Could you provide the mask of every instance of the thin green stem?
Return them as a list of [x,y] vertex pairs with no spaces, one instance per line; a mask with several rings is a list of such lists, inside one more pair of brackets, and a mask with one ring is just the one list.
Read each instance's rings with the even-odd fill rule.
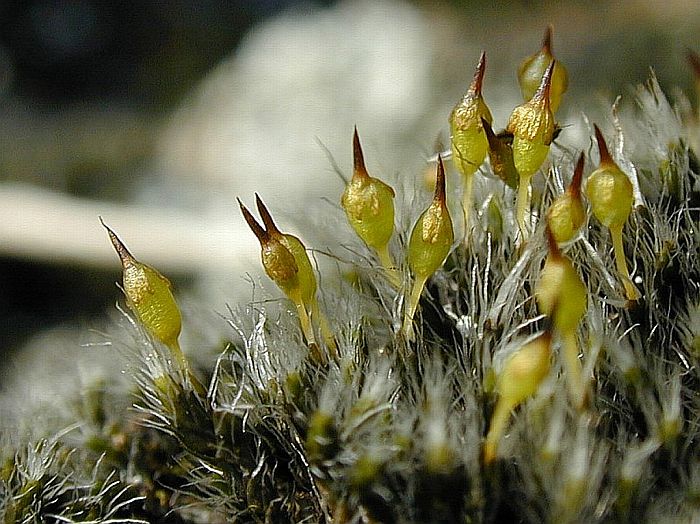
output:
[[376,250],[380,263],[385,270],[385,273],[390,284],[396,289],[400,288],[401,284],[401,280],[399,272],[397,270],[389,251],[388,244],[380,248],[376,248]]
[[623,225],[618,226],[611,226],[610,229],[613,245],[616,266],[626,292],[627,299],[630,301],[635,301],[639,299],[640,295],[630,278],[625,255],[623,241]]
[[320,309],[318,302],[315,297],[311,305],[311,319],[317,319],[323,339],[331,353],[332,358],[337,359],[337,345],[334,336],[327,319]]
[[423,289],[428,278],[428,276],[416,276],[411,294],[408,302],[405,308],[405,313],[403,325],[403,332],[406,339],[410,341],[414,339],[413,324],[413,320]]
[[471,214],[473,206],[473,193],[474,173],[463,176],[464,184],[463,198],[462,202],[464,213],[464,243],[466,244],[470,235],[470,226]]
[[496,457],[499,442],[509,420],[513,406],[503,400],[503,398],[499,398],[491,418],[489,430],[485,440],[483,454],[485,464],[487,465],[493,462]]
[[183,373],[186,375],[194,389],[199,395],[206,396],[206,390],[203,385],[190,369],[189,363],[182,350],[177,339],[167,345],[177,361]]
[[520,230],[522,241],[525,241],[529,235],[526,222],[526,215],[528,215],[530,210],[530,183],[532,176],[524,176],[520,176],[518,191],[516,199],[516,220]]

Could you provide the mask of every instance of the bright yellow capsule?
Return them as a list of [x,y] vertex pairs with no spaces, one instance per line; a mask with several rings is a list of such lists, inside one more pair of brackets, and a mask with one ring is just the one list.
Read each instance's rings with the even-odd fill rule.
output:
[[123,270],[123,288],[129,307],[152,336],[164,344],[170,346],[177,342],[181,329],[181,314],[173,296],[171,283],[155,269],[136,260],[117,236],[106,224],[102,222],[121,261]]
[[535,288],[535,296],[540,312],[552,318],[555,329],[562,331],[575,331],[579,322],[587,308],[587,289],[569,259],[561,253],[552,234],[548,230],[549,246],[549,252]]
[[549,101],[552,75],[555,62],[551,62],[545,71],[538,89],[529,101],[513,110],[508,123],[507,131],[513,134],[513,161],[520,178],[516,204],[516,216],[523,238],[527,235],[525,216],[529,211],[529,202],[530,180],[546,159],[554,134],[555,124]]
[[452,157],[458,169],[466,176],[473,174],[483,162],[488,150],[488,143],[483,129],[482,118],[491,124],[493,119],[491,113],[482,96],[482,86],[486,63],[484,51],[482,52],[472,81],[469,88],[461,100],[454,108],[449,117],[451,136]]
[[454,234],[452,221],[447,208],[446,200],[444,167],[442,158],[438,155],[438,162],[435,194],[432,203],[421,215],[413,228],[408,245],[408,265],[414,277],[414,282],[412,292],[406,305],[403,329],[408,339],[412,339],[412,321],[424,286],[428,279],[444,262],[454,241]]
[[178,338],[180,334],[182,323],[181,314],[172,292],[172,286],[168,279],[155,269],[136,260],[111,228],[100,218],[101,223],[108,233],[110,239],[121,261],[123,272],[123,288],[128,306],[151,336],[169,348],[177,358],[184,370],[188,368],[187,363],[179,346]]
[[[540,84],[545,71],[548,66],[554,59],[552,52],[552,26],[550,25],[546,30],[541,49],[536,53],[525,59],[520,65],[518,69],[518,79],[523,97],[526,102],[532,98]],[[554,114],[560,105],[561,99],[568,86],[568,74],[565,67],[561,62],[557,61],[553,71],[550,98],[551,110]]]
[[400,285],[400,280],[395,272],[394,264],[388,249],[388,245],[394,230],[394,190],[388,185],[376,178],[369,176],[365,165],[364,158],[356,127],[353,138],[353,152],[354,166],[353,175],[341,198],[341,204],[345,211],[350,225],[367,246],[376,251],[382,265],[388,272],[389,277],[396,286]]
[[600,154],[600,166],[589,176],[586,186],[586,191],[594,215],[602,224],[610,230],[613,243],[614,253],[617,269],[623,282],[628,301],[636,301],[640,295],[630,278],[625,256],[623,242],[623,228],[631,212],[634,201],[634,195],[632,183],[624,172],[619,168],[610,155],[603,136],[598,127],[594,126]]
[[298,285],[301,299],[305,304],[309,305],[315,300],[317,287],[317,282],[313,267],[306,251],[305,247],[298,237],[290,234],[282,233],[275,224],[268,210],[256,192],[256,205],[262,219],[267,233],[272,241],[277,241],[291,253],[297,272]]
[[550,371],[551,341],[551,335],[548,331],[525,345],[508,358],[496,380],[496,391],[498,395],[498,400],[491,418],[489,429],[484,446],[484,464],[490,464],[496,458],[498,445],[509,420],[512,411],[523,402],[534,395]]
[[[303,244],[296,236],[283,233],[278,229],[265,205],[256,193],[256,204],[265,228],[258,223],[246,207],[238,200],[241,211],[247,223],[261,244],[261,259],[266,273],[295,305],[303,333],[309,345],[316,349],[316,339],[311,318],[317,319],[328,348],[335,354],[335,340],[325,317],[321,312],[316,297],[317,283],[313,267]],[[325,361],[325,357],[319,350],[314,353],[321,361]]]
[[578,358],[579,352],[576,334],[579,322],[587,310],[587,289],[571,262],[559,250],[556,240],[551,231],[547,229],[549,252],[535,289],[535,296],[540,312],[551,318],[554,327],[561,338],[563,349],[564,365],[567,375],[567,382],[571,399],[577,408],[581,408],[585,400],[585,387],[581,374],[581,365]]
[[239,206],[246,221],[260,243],[261,247],[261,257],[264,269],[266,273],[290,299],[294,301],[301,300],[301,293],[298,274],[299,269],[292,253],[281,241],[278,237],[274,237],[258,223],[246,207],[238,200]]
[[556,242],[561,243],[569,242],[577,233],[585,220],[585,211],[581,195],[581,185],[584,163],[584,155],[582,152],[577,163],[571,183],[565,192],[553,201],[547,213],[547,224],[550,231]]
[[450,114],[449,120],[451,133],[451,142],[452,158],[457,168],[464,175],[464,191],[463,202],[468,225],[472,201],[473,175],[484,161],[488,151],[488,142],[483,128],[482,119],[491,124],[492,120],[492,115],[482,96],[482,87],[486,61],[484,52],[482,52],[471,84],[466,93]]

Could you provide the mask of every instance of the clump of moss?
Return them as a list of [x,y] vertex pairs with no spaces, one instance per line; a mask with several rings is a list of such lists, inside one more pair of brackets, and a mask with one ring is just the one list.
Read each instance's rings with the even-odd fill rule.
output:
[[[662,515],[689,521],[700,517],[699,386],[700,179],[696,154],[688,145],[697,126],[693,115],[674,112],[653,77],[637,94],[634,127],[623,127],[619,107],[614,108],[615,133],[607,138],[595,127],[598,148],[590,153],[561,148],[549,98],[556,80],[557,107],[566,85],[552,57],[549,31],[542,52],[524,62],[530,88],[504,132],[494,132],[488,111],[461,128],[452,116],[451,163],[438,156],[435,196],[404,211],[415,220],[409,230],[394,230],[394,188],[368,175],[355,132],[355,175],[344,196],[336,195],[359,238],[342,263],[351,277],[332,287],[320,284],[301,239],[279,231],[258,197],[262,226],[241,203],[242,214],[261,244],[261,263],[279,289],[225,315],[231,336],[211,370],[193,365],[179,347],[180,310],[166,280],[154,269],[137,261],[109,229],[125,271],[124,289],[131,315],[133,388],[133,409],[117,411],[99,386],[74,412],[81,425],[31,442],[8,442],[0,472],[0,513],[7,522],[505,522],[655,522]],[[480,177],[472,198],[456,198],[467,207],[469,234],[455,235],[444,177]],[[469,155],[465,128],[489,151]],[[471,95],[482,99],[483,55]],[[544,179],[533,192],[533,176]]]

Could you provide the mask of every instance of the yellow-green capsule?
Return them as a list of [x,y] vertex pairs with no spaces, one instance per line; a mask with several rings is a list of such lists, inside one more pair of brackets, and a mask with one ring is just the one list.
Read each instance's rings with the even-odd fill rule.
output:
[[549,252],[535,288],[535,296],[540,312],[552,318],[555,329],[562,332],[568,332],[575,331],[587,308],[587,289],[569,259],[561,253],[551,232],[547,229],[549,244]]
[[[296,236],[283,233],[278,229],[265,205],[256,193],[256,204],[265,228],[258,223],[246,207],[238,200],[241,211],[247,223],[261,244],[261,259],[266,273],[295,305],[304,336],[309,345],[318,350],[311,317],[318,320],[323,337],[329,349],[335,354],[335,340],[325,317],[320,310],[316,297],[317,283],[313,267],[303,244]],[[325,361],[325,356],[319,351],[314,352],[320,361]]]
[[454,107],[449,119],[451,134],[451,146],[453,162],[464,177],[464,185],[463,204],[465,216],[465,235],[469,234],[469,223],[472,205],[473,181],[473,175],[485,160],[489,148],[487,139],[482,121],[492,123],[492,115],[482,96],[482,87],[486,61],[484,52],[482,52],[470,87],[459,103]]
[[567,384],[571,400],[578,409],[582,408],[585,402],[585,386],[582,376],[581,365],[578,357],[579,352],[576,334],[578,324],[585,313],[587,308],[587,289],[571,262],[559,250],[556,240],[551,231],[547,229],[549,252],[535,289],[535,296],[540,312],[551,318],[554,327],[561,339],[564,364],[567,376]]
[[444,262],[454,241],[454,234],[452,222],[446,203],[445,176],[442,158],[438,156],[436,187],[433,200],[429,207],[421,214],[412,231],[408,246],[408,265],[414,277],[412,293],[406,305],[403,329],[407,338],[412,339],[412,321],[424,286],[428,279]]
[[[397,278],[393,272],[394,264],[388,249],[388,245],[394,230],[394,191],[390,186],[378,179],[370,176],[367,171],[357,129],[355,128],[353,138],[353,152],[354,166],[353,175],[341,198],[341,204],[345,211],[349,222],[356,233],[366,245],[376,251],[383,266],[390,271],[389,275],[393,279]],[[395,284],[400,283],[395,280]]]
[[[304,311],[312,319],[317,320],[324,339],[331,352],[335,354],[336,347],[335,338],[325,316],[320,309],[316,295],[317,287],[317,281],[314,269],[304,245],[298,237],[287,233],[283,233],[278,229],[266,207],[256,192],[256,205],[267,231],[271,238],[276,239],[292,253],[298,271],[297,275],[300,298]],[[300,312],[302,319],[304,313]],[[314,339],[309,339],[310,344]]]
[[632,183],[624,172],[619,168],[610,155],[603,136],[598,127],[594,126],[600,154],[600,166],[589,176],[586,186],[586,191],[594,216],[606,227],[610,230],[613,243],[614,253],[617,269],[623,282],[628,301],[636,301],[639,297],[639,293],[630,278],[625,256],[623,242],[623,228],[631,212],[634,201],[634,195]]
[[[530,100],[533,96],[540,84],[545,71],[548,66],[554,59],[552,52],[552,26],[550,25],[546,30],[541,49],[536,53],[526,58],[520,65],[518,69],[518,79],[523,97],[525,101]],[[561,62],[557,61],[553,71],[550,98],[551,110],[554,114],[560,105],[561,100],[563,93],[568,89],[568,74],[565,67]]]
[[484,446],[484,463],[489,464],[496,458],[499,441],[507,425],[512,410],[536,393],[543,381],[549,373],[550,367],[551,345],[551,335],[548,331],[541,335],[524,346],[508,358],[496,380],[496,391],[498,395],[498,400],[491,419],[489,429]]
[[619,168],[610,155],[603,136],[598,127],[594,126],[600,154],[600,165],[588,178],[586,186],[586,192],[591,204],[593,214],[603,225],[609,228],[623,226],[627,220],[631,212],[634,200],[633,187],[627,175]]
[[475,173],[484,160],[488,150],[488,144],[482,123],[482,119],[491,124],[493,119],[491,113],[482,96],[482,86],[486,63],[484,51],[482,52],[472,81],[469,88],[461,100],[454,108],[449,117],[451,136],[451,145],[453,161],[460,172],[467,177]]
[[279,237],[274,237],[258,223],[242,202],[238,199],[239,206],[246,221],[260,243],[261,247],[261,256],[263,267],[266,273],[289,298],[296,302],[301,300],[301,292],[299,282],[299,269],[295,258],[289,249],[281,241]]
[[153,268],[136,260],[117,236],[100,218],[121,261],[123,272],[123,288],[129,307],[141,323],[154,338],[170,348],[177,347],[182,324],[180,311],[172,293],[172,286],[168,279]]
[[529,101],[513,110],[508,123],[507,131],[513,134],[513,161],[520,178],[516,204],[516,218],[523,237],[527,235],[525,216],[529,211],[529,202],[530,180],[546,159],[553,138],[555,127],[554,117],[550,108],[549,96],[551,85],[552,74],[555,63],[553,60],[547,68],[538,89]]
[[581,185],[584,163],[584,155],[582,152],[577,163],[571,183],[565,192],[553,201],[546,215],[547,221],[547,225],[556,242],[561,243],[569,242],[577,233],[585,220],[585,211],[581,195]]
[[128,306],[149,334],[155,339],[168,347],[178,362],[182,370],[186,371],[192,383],[199,393],[206,394],[199,380],[190,372],[188,363],[179,345],[178,339],[181,331],[182,323],[181,314],[172,292],[172,286],[169,280],[153,268],[136,260],[131,254],[112,229],[100,218],[121,261],[123,272],[123,288]]
[[272,240],[276,240],[286,248],[292,255],[297,269],[297,276],[300,295],[302,300],[305,304],[309,305],[316,300],[317,281],[313,267],[307,253],[304,245],[298,237],[290,234],[282,233],[275,224],[268,210],[256,192],[256,205],[264,224],[267,233]]

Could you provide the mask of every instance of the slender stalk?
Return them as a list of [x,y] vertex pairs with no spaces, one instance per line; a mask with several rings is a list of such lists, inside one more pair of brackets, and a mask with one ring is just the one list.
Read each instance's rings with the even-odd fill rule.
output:
[[526,214],[528,214],[530,209],[530,183],[532,176],[520,176],[518,191],[516,199],[516,218],[521,234],[523,242],[529,235],[526,222]]
[[485,465],[487,465],[493,462],[496,457],[498,445],[504,430],[510,417],[512,406],[508,403],[504,402],[502,398],[497,403],[491,419],[490,426],[484,445],[483,456]]
[[413,323],[413,319],[424,287],[429,277],[427,276],[416,276],[408,303],[406,305],[403,326],[403,333],[407,340],[414,340]]
[[180,347],[178,339],[168,344],[167,345],[176,359],[182,371],[188,378],[192,386],[197,393],[202,396],[206,396],[206,390],[203,385],[191,370],[189,363]]
[[180,347],[179,342],[176,338],[175,340],[167,344],[168,347],[177,361],[180,367],[183,372],[189,372],[189,364],[183,352]]
[[302,331],[308,345],[315,345],[316,343],[315,335],[312,323],[308,312],[305,305],[301,299],[296,297],[292,299],[296,307]]
[[390,284],[397,289],[401,287],[401,279],[399,273],[396,269],[394,262],[390,254],[388,244],[381,248],[377,248],[376,250],[380,263],[385,270],[385,273]]
[[625,290],[628,301],[635,301],[639,299],[640,295],[630,278],[625,255],[623,241],[623,225],[618,226],[611,226],[610,229],[613,245],[616,266],[622,280]]
[[464,216],[464,243],[466,244],[470,235],[470,222],[473,203],[473,193],[474,173],[464,176],[463,204]]
[[320,309],[318,302],[315,298],[311,305],[311,319],[317,319],[322,336],[331,354],[332,358],[337,359],[337,345],[334,336],[327,319]]

